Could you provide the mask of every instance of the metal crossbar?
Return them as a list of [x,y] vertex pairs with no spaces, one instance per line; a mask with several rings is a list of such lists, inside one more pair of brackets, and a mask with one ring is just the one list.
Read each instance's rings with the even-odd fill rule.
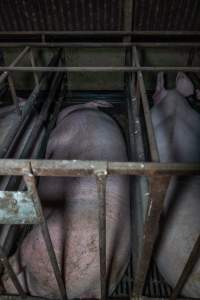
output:
[[[200,67],[195,66],[179,67],[159,67],[161,66],[150,67],[140,65],[137,46],[131,43],[116,45],[116,47],[129,47],[132,55],[132,61],[130,65],[117,67],[67,67],[63,66],[55,67],[50,66],[46,67],[35,67],[34,57],[31,52],[30,58],[32,66],[30,67],[16,66],[25,56],[30,50],[30,46],[23,49],[19,55],[10,66],[1,66],[0,70],[5,72],[0,77],[0,82],[10,77],[10,72],[24,71],[33,72],[35,82],[38,87],[38,79],[36,72],[129,72],[131,76],[129,79],[131,84],[135,84],[132,75],[136,73],[137,86],[139,93],[130,93],[130,102],[136,101],[136,105],[132,103],[128,108],[132,108],[129,112],[129,122],[134,121],[137,114],[136,110],[139,105],[142,105],[144,113],[152,162],[106,162],[100,161],[32,160],[26,160],[4,159],[0,160],[0,176],[6,175],[23,176],[28,188],[28,195],[34,205],[34,209],[32,207],[31,214],[35,209],[37,221],[41,226],[43,235],[62,299],[66,298],[66,293],[47,226],[43,213],[35,182],[35,176],[95,176],[96,178],[99,203],[99,239],[100,263],[101,298],[105,300],[108,296],[107,294],[106,267],[106,209],[105,200],[106,178],[111,175],[121,175],[146,176],[150,177],[149,185],[150,195],[142,229],[143,234],[139,237],[141,245],[141,251],[137,258],[137,264],[134,274],[134,280],[133,299],[143,299],[142,294],[158,230],[158,224],[167,187],[171,176],[176,175],[182,176],[189,175],[200,175],[200,164],[170,163],[160,163],[157,147],[150,114],[143,76],[143,71],[184,71],[200,72]],[[174,291],[172,295],[174,300],[181,290],[183,283],[188,277],[191,269],[198,257],[195,244],[192,252]],[[9,274],[21,296],[25,295],[16,278],[2,249],[0,255],[3,263],[5,263],[10,271]],[[7,197],[12,203],[14,195],[2,191],[2,197]],[[41,43],[46,47],[57,47],[57,44],[47,44]],[[97,47],[115,46],[114,45],[96,44]],[[122,33],[122,37],[132,35],[132,32]],[[70,45],[87,47],[86,43],[82,44]],[[181,46],[200,46],[200,44],[195,45],[185,44]],[[95,42],[89,45],[95,48]],[[17,203],[14,205],[20,205],[17,197]],[[137,153],[138,159],[141,153]],[[17,222],[13,217],[13,223]],[[17,109],[17,102],[14,100]],[[142,101],[139,101],[139,95]],[[3,224],[3,217],[1,221]]]

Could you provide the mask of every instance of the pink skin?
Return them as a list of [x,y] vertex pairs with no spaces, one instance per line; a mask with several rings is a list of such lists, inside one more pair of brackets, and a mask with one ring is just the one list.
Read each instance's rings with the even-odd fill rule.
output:
[[[173,287],[175,286],[200,231],[200,203],[199,199],[200,191],[200,176],[182,177],[174,177],[171,180],[166,195],[161,230],[157,246],[157,252],[155,258],[160,271],[168,283]],[[189,80],[186,76],[178,75],[176,81],[177,87],[173,90],[167,90],[165,97],[161,98],[151,111],[153,124],[161,162],[173,162],[200,163],[200,115],[194,110],[190,106],[182,94],[189,95],[194,90]],[[200,259],[198,261],[182,291],[183,296],[200,299]],[[164,77],[160,75],[158,79],[164,90],[164,81],[160,80]]]
[[[95,177],[75,177],[73,178],[41,178],[39,185],[39,190],[44,206],[49,208],[46,212],[48,226],[59,265],[63,276],[68,298],[100,298],[99,246],[98,231],[98,201]],[[98,110],[98,106],[106,105],[102,102],[94,102],[70,107],[63,110],[60,114],[57,124],[50,137],[46,154],[46,158],[59,159],[104,160],[127,161],[125,142],[119,128],[112,118]],[[106,217],[107,239],[107,270],[109,293],[111,293],[121,278],[129,261],[130,237],[129,183],[128,178],[121,176],[108,176],[106,190]],[[40,296],[53,299],[60,297],[58,291],[39,226],[35,227],[25,239],[17,254],[11,259],[18,267],[18,275],[26,291],[35,296]],[[10,280],[4,278],[4,284],[8,292],[15,292]]]
[[[179,72],[177,75],[176,80],[176,91],[180,93],[182,96],[187,97],[194,94],[194,87],[191,81],[183,72]],[[157,81],[156,88],[155,92],[153,96],[154,102],[154,104],[157,104],[163,99],[167,96],[168,92],[164,85],[164,74],[163,72],[159,72],[157,76]]]

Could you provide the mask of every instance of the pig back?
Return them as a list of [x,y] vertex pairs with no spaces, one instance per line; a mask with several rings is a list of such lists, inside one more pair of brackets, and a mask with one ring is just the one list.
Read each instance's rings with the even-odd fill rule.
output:
[[[189,177],[173,177],[170,182],[165,198],[164,211],[161,220],[160,235],[157,246],[156,259],[159,269],[166,280],[173,288],[176,284],[178,279],[182,271],[200,231],[200,176],[191,176]],[[198,114],[190,108],[184,97],[183,97],[175,91],[170,91],[166,98],[153,108],[152,113],[152,118],[161,161],[164,162],[171,162],[200,163],[200,146],[199,142],[200,136],[200,127],[199,129],[200,118]],[[198,260],[196,265],[189,277],[182,291],[183,295],[189,297],[200,298],[200,261]]]
[[[95,177],[76,177],[74,178],[62,178],[60,182],[56,182],[56,202],[62,202],[60,209],[52,209],[47,218],[48,226],[57,258],[65,283],[68,298],[100,298],[100,271],[99,248],[98,215],[98,199]],[[54,159],[127,161],[126,146],[120,129],[113,119],[107,115],[94,109],[83,109],[69,114],[57,124],[51,135],[47,149],[46,157]],[[106,188],[106,256],[108,287],[109,295],[113,291],[122,276],[129,261],[130,236],[129,181],[127,177],[117,176],[108,176]],[[21,262],[26,269],[27,287],[31,295],[41,296],[51,298],[59,297],[58,291],[41,234],[38,227],[35,227],[25,240],[20,250]],[[48,202],[49,207],[49,189],[53,193],[54,180],[48,178],[40,180],[40,193],[44,206]],[[54,198],[50,194],[50,199]]]

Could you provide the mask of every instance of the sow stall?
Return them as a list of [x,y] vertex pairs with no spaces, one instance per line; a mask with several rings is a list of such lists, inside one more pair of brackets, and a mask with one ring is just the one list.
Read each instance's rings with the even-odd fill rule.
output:
[[[171,176],[176,175],[200,175],[200,164],[160,163],[150,112],[151,98],[152,94],[147,87],[149,79],[148,74],[155,74],[160,71],[165,71],[170,76],[179,71],[187,72],[198,87],[200,67],[198,63],[199,31],[183,32],[176,31],[138,32],[126,24],[132,1],[126,1],[129,5],[128,10],[124,8],[124,25],[123,30],[79,31],[53,31],[8,31],[0,32],[0,47],[5,57],[9,49],[21,51],[10,64],[1,64],[0,69],[0,84],[7,82],[16,112],[19,116],[13,128],[8,133],[0,150],[0,157],[1,192],[0,196],[4,204],[0,211],[0,223],[9,225],[6,236],[0,248],[1,263],[11,278],[20,296],[13,296],[7,295],[2,291],[0,298],[5,299],[33,298],[25,294],[9,262],[8,257],[16,242],[16,224],[22,224],[25,229],[21,238],[33,223],[40,225],[62,300],[67,298],[46,222],[37,190],[37,176],[95,176],[96,180],[99,200],[99,217],[101,298],[164,299],[173,299],[180,298],[181,290],[195,264],[199,257],[200,247],[200,235],[197,240],[179,279],[173,291],[167,284],[161,276],[153,260],[153,253],[159,228],[159,222],[166,190]],[[129,156],[130,161],[126,163],[98,161],[48,161],[43,158],[49,135],[55,124],[58,113],[65,106],[76,103],[82,103],[91,99],[103,99],[107,99],[113,103],[113,110],[111,114],[124,116],[126,125],[122,124],[126,132]],[[131,193],[132,237],[132,256],[127,272],[113,295],[108,296],[106,286],[106,237],[105,198],[106,180],[109,175],[128,175],[137,181]],[[112,74],[119,73],[123,75],[123,88],[119,91],[86,91],[69,91],[69,85],[64,84],[69,81],[70,73],[91,73],[95,75],[108,73]],[[123,64],[111,66],[106,62],[106,66],[68,66],[66,62],[66,51],[68,49],[94,49],[100,53],[102,49],[120,49],[123,53]],[[157,60],[157,50],[164,51],[173,49],[174,53],[186,52],[187,62],[181,65],[148,64],[146,58],[152,49],[156,52],[152,54]],[[16,88],[13,77],[24,73],[33,77],[35,86],[22,107],[18,96],[19,92]],[[40,49],[44,52],[50,49],[52,57],[46,65],[38,66],[34,55]],[[20,64],[23,59],[28,65]],[[29,123],[33,124],[31,128],[27,130]],[[18,144],[18,153],[14,153]],[[37,116],[35,122],[33,115]]]

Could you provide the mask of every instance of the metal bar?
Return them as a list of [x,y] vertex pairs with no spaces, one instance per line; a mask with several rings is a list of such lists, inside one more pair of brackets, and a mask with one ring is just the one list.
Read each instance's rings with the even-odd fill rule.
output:
[[[49,73],[45,74],[42,74],[40,82],[40,84],[34,88],[30,96],[28,97],[26,106],[24,107],[24,111],[22,116],[22,120],[19,120],[19,121],[9,134],[7,138],[5,143],[0,150],[0,156],[1,158],[5,158],[9,157],[14,150],[17,142],[26,127],[27,124],[33,116],[35,113],[35,109],[36,111],[35,105],[38,100],[39,95],[41,90],[45,87],[49,87],[51,84],[53,79],[53,75]],[[59,62],[58,61],[59,54],[56,54],[51,60],[49,64],[49,66],[55,65]],[[40,104],[38,108],[40,108]]]
[[40,199],[37,191],[36,184],[34,176],[31,172],[31,165],[29,165],[29,173],[23,176],[26,183],[28,190],[32,193],[35,206],[36,210],[38,214],[41,218],[41,222],[40,224],[42,233],[46,246],[50,261],[52,266],[59,290],[61,297],[61,299],[65,300],[68,298],[67,297],[63,281],[61,275],[61,274],[56,257],[53,246],[48,228],[45,217],[44,217]]
[[[30,47],[26,46],[23,50],[10,65],[10,67],[15,67],[22,59],[30,49]],[[0,79],[0,83],[2,83],[8,76],[8,72],[3,72],[5,73],[1,74]]]
[[[123,26],[124,30],[129,31],[127,30],[132,30],[132,24],[133,8],[133,0],[125,0],[123,5],[124,13],[123,19],[124,23]],[[125,42],[130,42],[131,40],[131,36],[125,36],[123,40]]]
[[140,254],[135,275],[133,294],[136,296],[141,296],[143,292],[144,285],[153,251],[154,244],[157,237],[160,217],[167,188],[169,183],[170,177],[166,176],[164,177],[158,176],[154,176],[156,177],[151,177],[149,182],[150,184],[149,190],[150,194],[150,199],[147,210],[144,226],[142,241],[142,250]]
[[[0,300],[23,300],[21,299],[30,300],[46,300],[46,298],[44,298],[36,296],[31,296],[27,295],[24,297],[23,298],[17,295],[0,295]],[[133,300],[169,300],[169,298],[168,297],[160,298],[155,298],[143,296],[138,298],[134,297],[131,298]],[[129,300],[130,298],[128,297],[110,297],[107,299],[114,300]],[[194,300],[194,298],[180,298],[177,300]]]
[[[32,48],[30,51],[30,59],[32,67],[35,67],[36,66],[34,57]],[[35,82],[35,85],[38,86],[39,85],[39,81],[38,76],[35,72],[33,74]]]
[[152,48],[162,48],[185,47],[189,48],[194,47],[200,47],[200,43],[198,42],[190,43],[192,42],[154,42],[156,43],[148,42],[132,42],[134,43],[128,42],[121,43],[115,42],[26,42],[28,43],[20,42],[0,42],[0,46],[1,48],[16,47],[24,47],[24,46],[40,48],[60,48],[62,47],[67,48],[65,47],[74,48],[123,48],[137,46],[137,47]]
[[8,81],[9,87],[11,94],[12,99],[16,109],[17,114],[20,116],[22,115],[22,114],[19,104],[18,99],[17,97],[15,88],[13,79],[11,75],[9,73],[8,77]]
[[100,171],[96,172],[96,176],[97,188],[99,204],[99,244],[100,264],[100,272],[101,292],[101,299],[104,300],[107,298],[107,287],[106,260],[106,188],[107,170],[107,166],[105,162],[104,167],[104,169],[103,167]]
[[0,248],[0,260],[1,262],[4,266],[7,271],[7,272],[11,279],[17,291],[22,298],[24,298],[25,294],[21,285],[15,273],[6,256],[1,246]]
[[178,67],[176,66],[147,66],[133,67],[129,66],[125,67],[126,66],[106,67],[84,67],[86,66],[80,67],[30,67],[20,66],[18,67],[0,66],[0,73],[1,71],[16,72],[135,72],[139,71],[156,72],[164,71],[169,72],[177,72],[181,71],[190,72],[196,72],[196,73],[200,72],[200,66],[189,66],[191,67],[183,66]]
[[[91,161],[69,160],[54,160],[14,159],[0,159],[0,176],[5,175],[22,176],[27,173],[28,167],[30,163],[35,176],[94,176],[96,171],[102,168],[106,161]],[[191,175],[200,175],[200,163],[164,163],[142,162],[107,162],[107,170],[109,175],[126,175],[149,176],[180,175],[178,176]]]
[[[148,136],[149,145],[151,154],[151,159],[154,161],[159,161],[159,155],[156,142],[151,116],[149,106],[148,100],[147,96],[144,82],[143,75],[141,71],[138,71],[137,73],[137,77],[140,89],[142,103],[143,105],[144,114],[146,125],[147,132]],[[138,52],[135,46],[133,49],[133,56],[137,67],[140,67]]]
[[192,271],[194,267],[196,262],[200,255],[200,233],[194,245],[186,264],[185,265],[181,275],[174,289],[170,298],[170,300],[175,300],[180,293],[186,282],[188,277]]
[[200,35],[200,31],[140,31],[136,30],[132,31],[114,31],[104,30],[100,31],[96,30],[86,31],[78,31],[72,30],[74,31],[2,31],[0,32],[0,36],[28,36],[35,35],[33,36],[44,35],[50,35],[55,36],[57,35],[70,37],[71,36],[124,36],[128,35],[147,36],[155,35],[156,36],[164,36],[162,35],[169,36],[196,36],[194,35],[198,36]]
[[[46,300],[46,298],[44,298],[36,296],[29,296],[27,295],[23,298],[17,295],[0,295],[0,300],[23,300],[21,299],[30,300]],[[168,297],[160,298],[155,298],[143,296],[138,298],[134,297],[131,298],[133,300],[169,300],[169,298]],[[127,300],[131,299],[129,297],[125,296],[126,297],[122,296],[124,297],[110,297],[107,299],[114,300]],[[180,298],[177,300],[194,300],[194,298]]]

